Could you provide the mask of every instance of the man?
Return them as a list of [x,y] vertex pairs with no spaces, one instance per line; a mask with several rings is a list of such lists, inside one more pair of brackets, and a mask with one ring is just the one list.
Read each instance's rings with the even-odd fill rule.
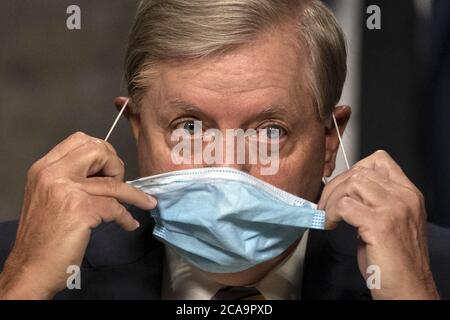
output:
[[[137,144],[141,177],[183,169],[209,166],[205,163],[175,164],[171,155],[176,144],[171,138],[174,130],[181,129],[194,136],[197,129],[195,123],[201,121],[201,130],[252,129],[277,133],[279,153],[278,171],[272,175],[261,175],[262,163],[239,163],[229,161],[221,165],[244,171],[279,188],[313,202],[326,212],[326,228],[334,232],[309,230],[281,254],[243,271],[223,273],[201,271],[183,259],[168,245],[163,245],[152,237],[153,222],[147,210],[155,208],[158,200],[123,182],[124,165],[110,144],[80,133],[70,136],[33,165],[29,171],[20,222],[1,225],[1,255],[5,262],[0,278],[1,298],[8,299],[92,298],[209,299],[238,298],[230,287],[257,288],[257,296],[269,299],[335,299],[371,297],[377,299],[436,299],[448,295],[448,259],[433,240],[429,245],[439,256],[439,262],[430,266],[426,232],[426,215],[422,195],[387,153],[380,151],[362,160],[323,187],[322,178],[332,175],[340,136],[333,126],[333,116],[340,133],[344,131],[350,116],[350,107],[336,107],[345,80],[346,58],[343,35],[331,13],[319,1],[259,0],[217,1],[195,0],[158,0],[141,2],[130,37],[127,55],[127,76],[131,104],[126,113]],[[68,266],[81,266],[81,290],[67,290]],[[374,266],[379,272],[378,282],[368,288],[365,282]],[[450,239],[448,231],[432,228],[433,235],[438,231],[438,241],[444,246]],[[115,102],[120,109],[126,102],[126,97],[118,97]]]

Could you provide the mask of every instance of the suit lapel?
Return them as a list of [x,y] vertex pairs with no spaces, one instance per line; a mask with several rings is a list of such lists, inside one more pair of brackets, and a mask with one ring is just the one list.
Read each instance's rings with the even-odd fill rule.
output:
[[357,241],[355,229],[346,224],[341,224],[338,228],[332,231],[328,231],[310,230],[307,248],[305,256],[302,291],[302,299],[308,300],[362,299],[370,299],[370,293],[366,286],[365,282],[359,271],[356,256]]

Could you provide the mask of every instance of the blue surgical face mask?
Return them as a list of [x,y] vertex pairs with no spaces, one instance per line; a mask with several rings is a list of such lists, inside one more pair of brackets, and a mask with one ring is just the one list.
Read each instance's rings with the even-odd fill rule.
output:
[[140,179],[129,183],[147,193],[157,197],[158,205],[151,213],[156,223],[153,234],[163,242],[173,247],[183,258],[196,267],[205,271],[219,273],[229,273],[241,271],[278,256],[303,235],[308,228],[324,229],[325,211],[317,210],[315,204],[284,191],[243,172],[229,168],[204,168],[178,171]]

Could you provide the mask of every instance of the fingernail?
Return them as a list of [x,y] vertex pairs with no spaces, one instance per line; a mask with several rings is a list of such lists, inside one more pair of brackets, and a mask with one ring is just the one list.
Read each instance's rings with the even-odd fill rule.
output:
[[319,200],[319,203],[317,205],[317,209],[322,210],[323,209],[322,204]]
[[136,220],[135,221],[135,229],[138,229],[140,227],[140,223]]
[[147,196],[149,200],[150,205],[151,203],[152,208],[156,207],[157,203],[157,200],[151,196],[149,195],[147,195]]

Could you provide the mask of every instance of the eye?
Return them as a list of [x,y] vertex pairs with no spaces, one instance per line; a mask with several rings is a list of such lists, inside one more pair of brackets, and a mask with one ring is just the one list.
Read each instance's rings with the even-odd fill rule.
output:
[[262,129],[266,137],[270,140],[279,139],[283,137],[286,133],[286,130],[280,126],[278,125],[271,125]]
[[183,129],[190,135],[194,135],[200,133],[202,130],[202,125],[200,121],[191,120],[187,120],[179,123],[176,127],[178,129]]

